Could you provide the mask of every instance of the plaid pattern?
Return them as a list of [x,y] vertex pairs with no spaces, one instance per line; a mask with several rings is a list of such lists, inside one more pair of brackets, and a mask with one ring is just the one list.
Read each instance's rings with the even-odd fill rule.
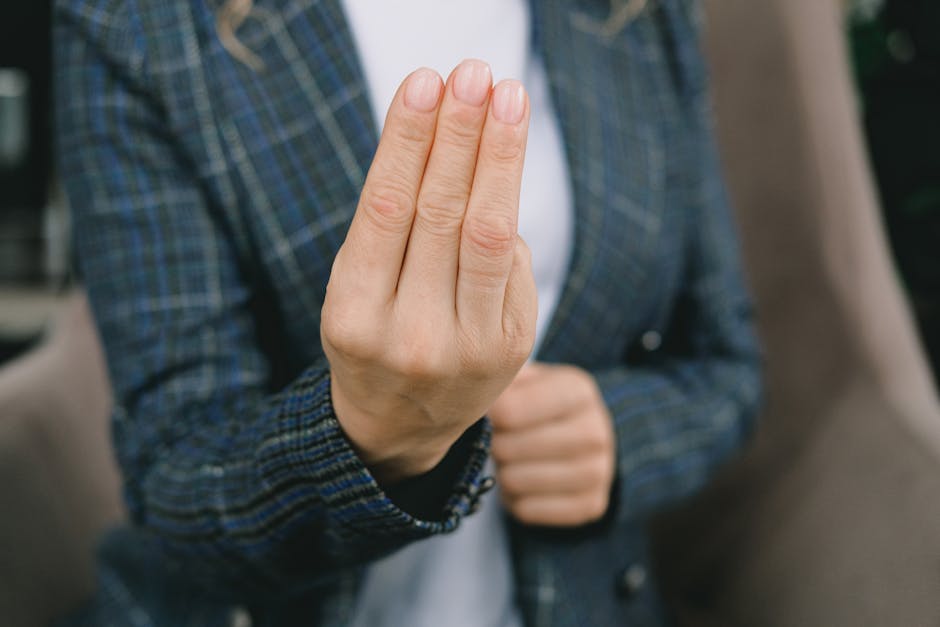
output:
[[[386,497],[345,441],[331,408],[328,372],[319,341],[319,313],[333,257],[344,237],[377,141],[355,49],[337,0],[259,0],[238,36],[265,64],[258,73],[224,52],[215,33],[215,6],[182,0],[57,0],[55,16],[61,168],[73,208],[76,251],[104,341],[116,397],[115,439],[134,527],[116,531],[104,544],[100,596],[82,618],[93,625],[226,625],[235,603],[250,606],[256,625],[342,625],[354,602],[361,565],[410,541],[451,530],[472,510],[480,492],[489,434],[484,422],[440,522],[415,519]],[[651,585],[628,600],[614,595],[613,581],[619,568],[647,560],[643,522],[649,513],[694,492],[743,439],[759,397],[758,360],[729,217],[709,137],[703,72],[688,0],[659,0],[611,39],[600,34],[609,4],[595,0],[533,0],[535,39],[541,48],[567,148],[577,213],[573,264],[539,359],[579,365],[595,373],[617,424],[619,476],[610,520],[586,533],[512,528],[520,601],[528,625],[658,624],[662,618]],[[179,586],[193,579],[206,587]]]

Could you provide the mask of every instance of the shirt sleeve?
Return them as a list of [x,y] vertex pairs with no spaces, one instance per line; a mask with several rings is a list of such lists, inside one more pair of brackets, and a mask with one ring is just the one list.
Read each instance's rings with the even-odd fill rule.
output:
[[461,458],[436,508],[422,502],[423,519],[402,510],[378,485],[346,440],[330,402],[330,373],[325,359],[314,362],[283,389],[271,390],[271,365],[259,346],[257,322],[251,311],[257,296],[242,275],[229,232],[203,192],[193,167],[169,130],[159,99],[147,81],[147,58],[126,3],[60,2],[56,8],[55,50],[60,170],[72,207],[75,251],[106,349],[115,397],[114,436],[133,525],[158,547],[161,559],[178,561],[180,573],[204,573],[206,585],[282,589],[306,586],[428,535],[453,530],[478,499],[490,428],[481,420],[458,451]]

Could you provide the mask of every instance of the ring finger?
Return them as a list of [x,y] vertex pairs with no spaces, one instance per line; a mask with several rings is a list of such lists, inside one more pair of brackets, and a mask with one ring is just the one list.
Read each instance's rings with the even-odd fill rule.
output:
[[586,456],[585,458],[565,461],[525,462],[499,467],[497,471],[497,481],[502,491],[510,495],[538,495],[576,493],[605,486],[609,482],[610,472],[603,458],[596,456]]

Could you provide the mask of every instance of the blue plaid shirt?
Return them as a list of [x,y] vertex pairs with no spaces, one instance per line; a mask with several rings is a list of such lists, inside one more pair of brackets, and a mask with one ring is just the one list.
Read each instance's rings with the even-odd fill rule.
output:
[[[489,431],[483,420],[465,438],[451,488],[438,505],[439,516],[418,516],[382,491],[345,440],[330,404],[329,371],[319,342],[319,313],[334,254],[344,239],[376,142],[363,79],[339,0],[258,0],[237,36],[264,64],[255,69],[233,58],[219,43],[213,3],[182,0],[57,0],[55,12],[60,164],[73,210],[76,252],[106,348],[115,395],[114,433],[133,525],[113,532],[103,544],[99,596],[75,621],[99,625],[224,625],[236,605],[246,607],[257,625],[342,625],[353,608],[363,565],[409,542],[452,530],[473,510],[483,488]],[[614,587],[620,572],[642,573],[649,558],[644,523],[650,513],[696,491],[744,439],[759,398],[758,355],[733,232],[711,142],[704,75],[690,0],[652,0],[639,16],[613,35],[602,31],[610,4],[600,0],[532,0],[534,38],[543,56],[566,147],[577,215],[572,267],[537,359],[577,365],[595,374],[617,427],[618,475],[609,516],[596,526],[568,531],[511,526],[519,605],[528,625],[656,625],[663,619],[653,585]]]

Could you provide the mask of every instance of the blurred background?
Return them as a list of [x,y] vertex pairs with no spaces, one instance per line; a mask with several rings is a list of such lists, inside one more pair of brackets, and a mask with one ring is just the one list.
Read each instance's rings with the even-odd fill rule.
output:
[[29,346],[36,338],[55,304],[55,294],[67,273],[67,213],[63,198],[56,188],[52,154],[53,143],[51,101],[51,10],[49,2],[0,3],[0,362],[6,361]]
[[860,3],[850,17],[848,32],[865,132],[892,250],[935,372],[940,371],[940,114],[940,3],[935,0],[890,0],[880,9]]

